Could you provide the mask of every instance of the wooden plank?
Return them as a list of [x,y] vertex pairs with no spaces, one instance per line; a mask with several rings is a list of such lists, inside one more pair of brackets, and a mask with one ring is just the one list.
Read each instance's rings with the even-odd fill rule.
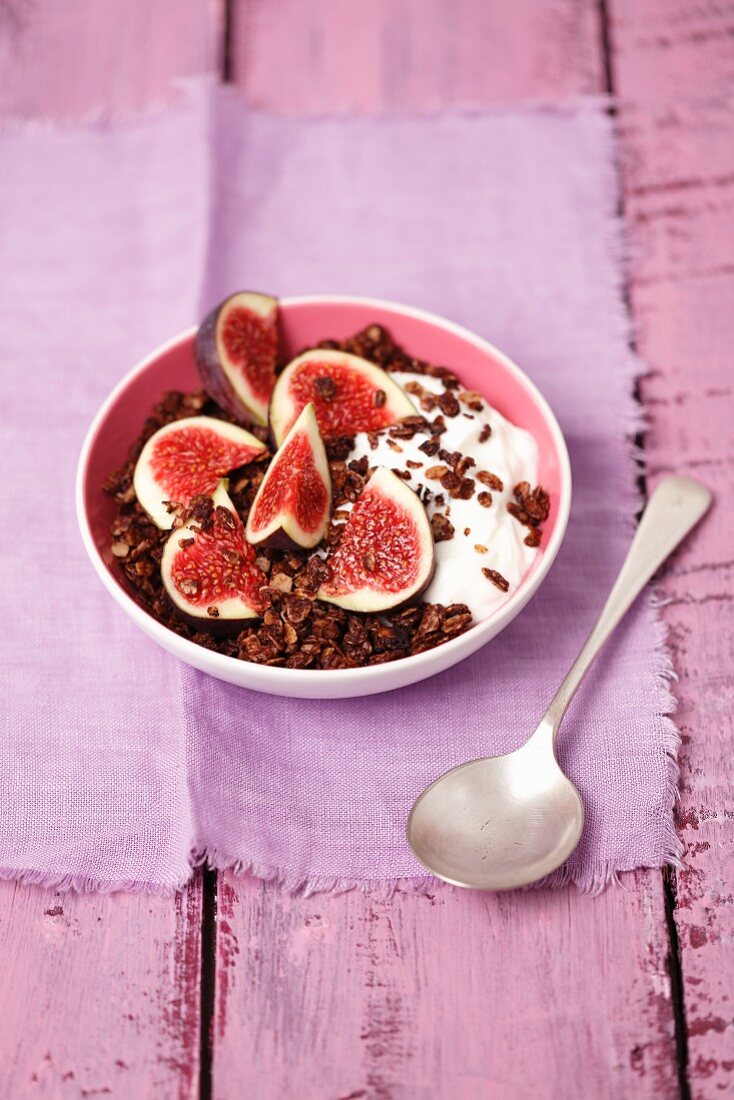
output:
[[401,1097],[524,1100],[530,1096],[585,1100],[625,1096],[661,1100],[678,1095],[660,874],[628,875],[625,888],[591,899],[570,891],[514,893],[503,896],[460,893],[438,886],[431,897],[399,894],[389,901],[355,893],[295,899],[253,879],[225,877],[220,886],[218,924],[218,983],[214,1028],[213,1097],[257,1096],[261,1100],[297,1095],[300,1100]]
[[139,895],[78,895],[0,882],[0,1017],[0,1095],[7,1097],[74,1097],[106,1094],[131,1097],[162,1096],[186,1100],[198,1095],[201,880],[199,875],[190,888],[173,898]]
[[[642,872],[625,878],[625,887],[592,900],[571,890],[488,897],[437,888],[432,898],[400,893],[390,902],[360,892],[295,900],[273,886],[222,874],[218,886],[217,977],[213,1036],[213,1096],[222,1100],[253,1093],[266,1100],[296,1092],[301,1097],[503,1097],[671,1097],[679,1095],[661,873]],[[421,3],[404,2],[349,5],[350,19],[334,5],[280,0],[273,4],[235,4],[233,76],[252,104],[283,112],[409,109],[560,97],[602,90],[603,57],[595,3],[457,4]]]
[[[0,1094],[4,1097],[153,1096],[189,1098],[199,1095],[200,938],[202,894],[200,875],[188,889],[174,898],[133,895],[78,895],[0,882],[0,1016]],[[171,97],[177,78],[219,69],[222,3],[193,0],[149,4],[146,0],[36,0],[32,3],[0,4],[0,119],[63,120],[126,114]]]
[[223,0],[167,0],[155,3],[144,0],[37,0],[0,4],[0,119],[72,119],[125,114],[171,98],[179,78],[219,71],[223,36]]
[[634,260],[631,294],[640,350],[652,369],[642,391],[652,422],[645,444],[653,476],[672,470],[704,479],[718,495],[715,511],[675,559],[661,583],[678,681],[678,721],[682,730],[680,828],[686,848],[684,871],[677,875],[676,923],[680,940],[692,1096],[701,1100],[734,1092],[734,951],[734,897],[734,803],[729,776],[734,755],[734,634],[732,485],[734,478],[734,270],[730,248],[734,235],[734,25],[731,5],[686,3],[682,0],[612,0],[613,77],[621,100],[624,193]]
[[455,0],[351,0],[343,5],[326,0],[268,0],[237,0],[233,5],[231,75],[251,105],[285,113],[310,114],[353,111],[366,113],[393,109],[426,112],[439,108],[563,97],[600,91],[604,84],[597,5],[586,0]]

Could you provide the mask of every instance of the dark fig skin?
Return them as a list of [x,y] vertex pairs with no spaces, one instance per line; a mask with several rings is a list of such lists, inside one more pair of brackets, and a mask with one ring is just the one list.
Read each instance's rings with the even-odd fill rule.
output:
[[[237,291],[211,310],[200,324],[195,340],[194,349],[196,364],[205,389],[209,396],[238,422],[248,427],[256,426],[261,428],[266,427],[240,399],[234,390],[221,364],[217,350],[216,339],[217,324],[222,312],[229,308],[233,300],[244,294],[261,294],[261,292]],[[277,319],[278,333],[280,333],[280,318]],[[266,298],[273,296],[261,295]]]
[[272,532],[268,537],[263,540],[253,544],[258,550],[264,548],[288,552],[294,552],[304,553],[304,548],[292,539],[281,527]]
[[[366,615],[372,616],[391,613],[400,611],[412,605],[420,600],[432,581],[435,573],[436,565],[436,556],[434,547],[431,569],[429,574],[424,584],[414,593],[407,599],[401,601],[379,612],[355,608],[349,609],[349,614]],[[329,604],[329,601],[319,601],[325,603]],[[328,565],[328,556],[326,562]]]
[[408,599],[402,601],[394,606],[394,608],[389,608],[390,612],[402,610],[406,607],[411,605],[420,599],[429,586],[433,579],[436,567],[435,543],[432,548],[432,562],[430,572],[424,584]]
[[[235,637],[249,625],[259,621],[261,615],[245,619],[236,620],[219,619],[208,616],[204,618],[188,615],[177,605],[170,598],[164,590],[165,598],[170,609],[180,621],[195,630],[220,638],[228,638]],[[129,596],[144,610],[150,613],[149,605],[144,602],[138,590],[134,588],[127,578],[123,577],[122,584]],[[267,577],[263,574],[263,584],[267,584]]]
[[[205,633],[217,638],[234,638],[249,625],[257,623],[262,616],[255,616],[244,619],[220,619],[209,616],[203,617],[193,616],[186,613],[168,597],[169,606],[178,619],[194,630]],[[267,583],[267,578],[263,576],[263,583]]]
[[220,364],[217,351],[215,334],[218,320],[221,312],[228,304],[229,299],[215,308],[205,317],[198,330],[195,340],[195,356],[198,369],[208,395],[223,409],[243,425],[250,426],[257,423],[249,411],[237,397]]

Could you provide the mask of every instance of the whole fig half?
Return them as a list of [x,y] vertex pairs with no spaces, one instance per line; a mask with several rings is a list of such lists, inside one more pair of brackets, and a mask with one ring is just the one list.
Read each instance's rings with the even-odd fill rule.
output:
[[316,349],[304,353],[291,361],[279,376],[272,393],[269,414],[270,426],[276,445],[280,444],[305,406],[313,403],[322,438],[326,439],[384,428],[407,416],[415,415],[417,410],[408,396],[387,373],[378,366],[358,356],[336,350]]
[[430,524],[424,507],[416,494],[387,467],[378,467],[364,488],[349,516],[337,547],[327,560],[332,575],[318,590],[317,598],[349,610],[374,614],[391,610],[417,598],[430,583],[435,567],[435,547]]
[[199,327],[195,344],[196,361],[204,387],[211,398],[237,420],[246,424],[266,425],[269,400],[274,386],[278,344],[277,327],[278,299],[259,293],[242,291],[229,297],[210,312]]
[[260,617],[264,610],[260,587],[266,583],[265,576],[256,565],[254,549],[246,540],[243,526],[226,492],[225,483],[221,482],[210,501],[199,497],[197,501],[209,506],[201,523],[193,519],[173,531],[166,542],[161,561],[161,574],[164,587],[177,614],[195,628],[215,633],[236,633],[246,621]]
[[147,441],[136,463],[133,479],[133,486],[139,502],[156,525],[163,530],[172,528],[174,517],[166,502],[187,506],[196,495],[211,495],[224,475],[249,462],[266,450],[262,442],[243,428],[212,417],[198,416],[177,420],[162,427]]

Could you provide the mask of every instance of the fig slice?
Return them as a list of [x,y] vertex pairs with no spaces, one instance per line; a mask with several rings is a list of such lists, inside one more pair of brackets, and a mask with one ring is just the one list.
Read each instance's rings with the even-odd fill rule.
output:
[[139,502],[156,525],[163,530],[173,527],[174,516],[165,505],[167,501],[187,506],[196,495],[212,495],[223,475],[251,461],[266,450],[262,442],[243,428],[212,417],[198,416],[180,419],[163,426],[146,442],[136,464],[133,477],[133,487]]
[[384,428],[404,417],[417,414],[417,410],[408,396],[387,373],[378,366],[358,356],[336,350],[314,349],[300,355],[290,362],[279,376],[272,393],[269,415],[271,431],[278,446],[281,442],[306,404],[313,402],[322,437],[326,439]]
[[269,399],[274,385],[278,346],[277,322],[278,316],[278,303],[276,298],[254,292],[237,292],[212,310],[200,325],[195,342],[195,356],[204,387],[211,398],[237,420],[247,424],[266,425]]
[[254,499],[247,519],[246,536],[250,543],[282,549],[311,549],[322,540],[328,526],[331,506],[331,481],[327,457],[320,434],[313,404],[309,403],[304,408],[288,433],[272,461]]
[[211,498],[202,496],[195,498],[188,523],[173,530],[166,543],[161,558],[161,575],[164,587],[178,615],[199,629],[219,633],[235,632],[244,621],[260,617],[264,609],[260,588],[268,580],[256,565],[254,548],[246,541],[244,527],[226,491],[226,481],[221,481]]
[[435,552],[431,527],[424,507],[416,494],[387,467],[378,467],[364,488],[345,524],[340,541],[327,561],[332,573],[318,591],[317,598],[352,611],[378,613],[393,609],[418,597],[430,583],[435,567]]

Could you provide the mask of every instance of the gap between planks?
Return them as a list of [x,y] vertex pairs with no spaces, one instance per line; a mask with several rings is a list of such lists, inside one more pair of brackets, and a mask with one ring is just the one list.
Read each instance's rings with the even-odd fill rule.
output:
[[[671,1000],[674,1018],[676,1054],[678,1066],[678,1078],[681,1100],[690,1100],[691,1094],[688,1078],[688,1064],[689,1058],[686,1023],[684,989],[679,939],[674,914],[676,905],[675,882],[667,868],[662,868],[662,876],[666,931],[669,945],[667,962],[670,976]],[[613,49],[608,0],[599,0],[600,39],[606,92],[611,100],[610,113],[616,118],[618,114],[617,104],[618,92],[615,79]],[[641,354],[635,336],[635,324],[631,288],[631,270],[626,268],[623,280],[623,297],[630,324],[629,348],[636,356]],[[637,480],[642,504],[641,513],[649,497],[648,482],[645,470],[645,433],[641,429],[633,439],[642,457],[638,464]],[[626,209],[624,184],[621,162],[617,160],[618,214],[626,228]],[[634,398],[644,411],[640,379],[635,381]]]
[[[211,1100],[213,1080],[213,1033],[217,976],[217,910],[218,876],[216,869],[204,866],[202,877],[201,932],[200,1009],[199,1092],[199,1100]],[[222,84],[230,84],[235,80],[233,43],[235,11],[235,0],[219,0],[222,5],[221,16],[221,40],[220,79]]]

